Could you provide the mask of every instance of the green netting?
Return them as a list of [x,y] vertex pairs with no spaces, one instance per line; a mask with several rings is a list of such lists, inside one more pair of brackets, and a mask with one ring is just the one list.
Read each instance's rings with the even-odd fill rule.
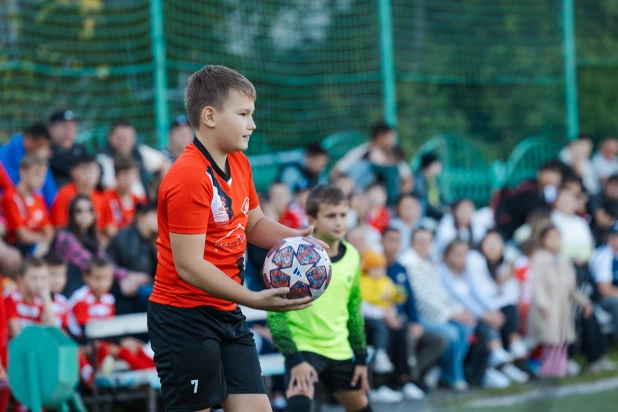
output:
[[[256,120],[258,127],[249,151],[250,155],[285,150],[344,131],[351,140],[337,143],[336,147],[348,147],[371,123],[382,118],[384,109],[382,69],[390,64],[381,60],[381,37],[380,4],[391,4],[392,30],[397,115],[402,141],[409,155],[430,137],[447,132],[474,140],[487,159],[504,158],[517,142],[530,135],[564,137],[565,127],[564,66],[562,32],[562,0],[266,0],[255,2],[236,0],[206,0],[180,1],[162,0],[162,10],[168,99],[164,102],[171,117],[183,111],[183,89],[188,75],[205,64],[224,64],[239,70],[255,83],[258,93]],[[32,121],[43,119],[55,108],[70,107],[77,111],[83,138],[102,139],[110,122],[120,117],[132,119],[143,141],[157,144],[151,3],[147,0],[0,0],[0,142]],[[618,42],[614,27],[618,6],[607,0],[575,0],[581,88],[590,94],[606,95],[605,124],[613,127],[617,121],[611,110],[613,94],[594,81],[600,74],[615,84]],[[598,112],[594,100],[579,96],[588,110]],[[582,114],[582,124],[594,126],[594,121]]]

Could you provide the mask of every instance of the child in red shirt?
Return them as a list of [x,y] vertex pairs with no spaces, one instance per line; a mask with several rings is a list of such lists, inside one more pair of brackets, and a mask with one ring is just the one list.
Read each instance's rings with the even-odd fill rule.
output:
[[17,287],[7,290],[4,299],[9,338],[11,339],[17,336],[24,328],[33,324],[42,324],[55,325],[55,319],[49,286],[49,274],[45,262],[41,259],[29,257],[24,259],[22,266],[18,272],[17,277]]
[[[115,316],[115,297],[109,293],[114,279],[112,264],[98,257],[94,257],[89,261],[87,270],[83,274],[85,286],[75,291],[69,300],[69,332],[80,341],[84,339],[83,330],[87,323],[92,320],[111,318]],[[155,368],[152,358],[144,348],[144,343],[132,338],[122,339],[119,345],[101,341],[95,342],[96,352],[96,366],[98,370],[108,358],[124,360],[133,370]],[[79,354],[80,370],[80,376],[85,383],[91,385],[94,378],[94,368],[86,358],[90,348],[82,347]]]
[[[142,197],[134,195],[132,189],[139,176],[138,166],[135,160],[131,157],[120,155],[116,157],[114,165],[117,184],[115,189],[106,191],[105,194],[107,196],[106,211],[107,215],[104,219],[113,225],[113,230],[117,231],[133,223],[136,206],[141,203],[146,203],[146,199]],[[114,233],[110,232],[109,234],[113,236]]]
[[20,182],[16,187],[6,190],[2,198],[2,207],[4,216],[6,220],[8,243],[16,245],[24,255],[31,251],[33,255],[40,256],[46,253],[49,248],[54,236],[54,231],[44,198],[37,192],[42,188],[45,181],[47,170],[47,160],[32,156],[27,156],[22,159],[19,170]]
[[50,290],[52,297],[52,304],[56,320],[56,325],[58,328],[66,330],[68,326],[68,322],[69,304],[67,298],[62,293],[65,287],[67,280],[67,266],[62,257],[55,252],[50,252],[45,258],[46,263],[48,268],[50,285]]

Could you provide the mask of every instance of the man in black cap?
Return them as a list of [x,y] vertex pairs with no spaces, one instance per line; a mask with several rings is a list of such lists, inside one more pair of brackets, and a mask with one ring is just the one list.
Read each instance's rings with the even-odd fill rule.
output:
[[63,186],[71,181],[70,170],[74,160],[87,152],[86,148],[84,144],[76,144],[75,140],[77,133],[77,120],[73,111],[69,110],[61,110],[53,113],[49,119],[49,129],[52,139],[52,154],[49,165],[56,182],[59,187]]
[[184,150],[189,143],[193,140],[194,132],[185,115],[180,115],[175,118],[170,127],[169,134],[169,147],[163,151],[172,164],[176,159]]

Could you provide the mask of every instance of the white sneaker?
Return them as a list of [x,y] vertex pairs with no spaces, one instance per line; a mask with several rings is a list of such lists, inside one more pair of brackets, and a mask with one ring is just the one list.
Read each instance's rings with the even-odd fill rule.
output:
[[501,372],[507,376],[507,377],[513,381],[521,384],[525,383],[529,380],[529,376],[523,371],[514,365],[509,363],[504,365],[501,369]]
[[491,352],[489,358],[488,363],[490,367],[496,367],[512,361],[513,360],[512,356],[503,348],[501,347],[496,349]]
[[483,387],[493,389],[501,389],[510,386],[511,382],[509,378],[505,375],[494,368],[488,368],[485,373],[483,379]]
[[465,381],[457,381],[451,385],[451,388],[456,391],[459,392],[464,392],[468,390],[469,388],[469,386],[467,382]]
[[515,359],[522,359],[527,358],[529,353],[528,349],[524,343],[520,340],[513,342],[510,347],[510,355]]
[[373,368],[374,372],[380,374],[390,373],[394,370],[394,366],[390,360],[386,352],[382,350],[378,350],[376,353]]
[[569,360],[567,367],[567,375],[570,376],[578,376],[581,372],[581,367],[577,362],[573,360]]
[[402,390],[403,394],[404,394],[405,398],[412,400],[421,400],[425,398],[425,393],[413,383],[407,383],[403,386]]
[[442,370],[439,366],[433,366],[425,375],[424,379],[424,384],[429,388],[434,391],[438,386],[439,380],[441,376]]
[[396,391],[392,389],[387,386],[382,386],[376,390],[372,390],[369,396],[372,402],[388,404],[398,403],[403,401],[404,397],[403,393]]

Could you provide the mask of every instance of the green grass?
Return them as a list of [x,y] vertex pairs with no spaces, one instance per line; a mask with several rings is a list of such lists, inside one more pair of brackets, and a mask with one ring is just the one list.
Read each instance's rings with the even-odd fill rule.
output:
[[504,412],[592,412],[613,412],[618,410],[618,393],[610,391],[587,395],[583,395],[553,399],[536,400],[512,406],[502,407],[474,408],[458,407],[456,411],[469,412],[491,412],[495,411]]

